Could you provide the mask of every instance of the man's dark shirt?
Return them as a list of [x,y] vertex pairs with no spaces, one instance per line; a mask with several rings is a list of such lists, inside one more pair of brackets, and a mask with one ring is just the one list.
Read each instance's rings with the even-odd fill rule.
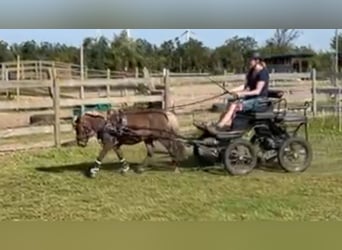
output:
[[263,81],[266,83],[265,84],[261,91],[259,95],[252,96],[248,96],[244,99],[249,99],[257,97],[267,97],[268,95],[269,75],[268,70],[265,68],[264,68],[258,72],[255,72],[255,70],[251,70],[247,75],[247,82],[245,86],[247,88],[251,91],[256,89],[257,88],[257,84],[259,81]]

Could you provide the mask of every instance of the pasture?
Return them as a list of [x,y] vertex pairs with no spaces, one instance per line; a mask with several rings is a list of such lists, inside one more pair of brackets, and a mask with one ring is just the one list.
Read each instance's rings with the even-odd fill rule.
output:
[[[100,148],[95,142],[84,149],[74,146],[57,149],[45,149],[4,154],[0,156],[0,221],[9,221],[41,220],[46,221],[78,221],[107,220],[130,221],[235,221],[246,220],[309,221],[342,220],[342,135],[332,128],[337,122],[329,118],[317,118],[310,123],[310,139],[314,152],[313,165],[303,174],[287,174],[275,169],[258,169],[248,176],[238,177],[229,176],[219,169],[213,169],[206,172],[193,170],[195,165],[191,155],[182,164],[182,174],[175,174],[168,169],[169,159],[162,153],[154,158],[153,165],[150,170],[140,175],[133,173],[123,176],[115,171],[119,166],[113,152],[108,156],[102,170],[96,179],[87,179],[82,171],[92,164]],[[133,164],[141,162],[146,152],[142,145],[123,148],[126,159]]]

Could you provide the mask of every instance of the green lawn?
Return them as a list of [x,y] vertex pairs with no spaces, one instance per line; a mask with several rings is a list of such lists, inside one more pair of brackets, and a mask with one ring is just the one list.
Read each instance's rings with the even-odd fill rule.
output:
[[[223,221],[246,220],[278,220],[282,221],[301,220],[342,220],[342,135],[330,129],[334,124],[329,120],[314,122],[310,128],[311,140],[314,151],[313,165],[303,174],[288,174],[277,171],[256,170],[248,176],[240,177],[231,177],[218,170],[207,172],[192,171],[193,161],[190,156],[183,164],[182,174],[174,174],[168,167],[169,159],[163,154],[154,157],[154,169],[141,175],[131,173],[127,176],[121,176],[115,171],[118,167],[114,153],[109,154],[103,169],[97,179],[87,179],[83,174],[83,170],[93,162],[99,150],[99,145],[93,144],[86,148],[71,147],[58,150],[50,149],[0,156],[2,164],[0,171],[0,220],[111,220],[130,221],[135,220],[158,221]],[[133,163],[141,162],[145,155],[143,145],[123,148],[126,158]]]

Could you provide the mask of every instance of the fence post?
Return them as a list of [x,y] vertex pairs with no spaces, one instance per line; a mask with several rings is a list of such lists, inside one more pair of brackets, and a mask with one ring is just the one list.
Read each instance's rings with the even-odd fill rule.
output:
[[[274,87],[275,87],[275,80],[272,80],[271,82],[271,86]],[[275,70],[273,67],[271,73],[273,75],[275,74]]]
[[155,90],[155,86],[153,80],[150,76],[148,69],[145,67],[144,66],[143,71],[144,82],[147,83],[148,86],[150,90]]
[[317,69],[313,68],[311,73],[312,87],[312,108],[313,116],[315,117],[317,114],[317,101],[316,84],[316,70]]
[[88,67],[85,66],[84,69],[84,74],[83,72],[84,76],[84,79],[88,79]]
[[16,79],[19,80],[20,80],[20,57],[21,56],[17,55],[17,67],[16,72],[17,70]]
[[139,68],[137,67],[135,67],[135,78],[139,78]]
[[342,121],[341,106],[341,85],[339,85],[338,90],[338,109],[339,125],[339,132],[342,132]]
[[39,80],[43,80],[42,67],[42,62],[43,61],[39,60]]
[[[17,80],[20,80],[21,76],[20,71],[21,71],[20,66],[20,57],[21,56],[17,55]],[[16,89],[16,95],[17,101],[19,101],[20,95],[20,89],[18,86]]]
[[[4,63],[2,63],[2,80],[7,81],[8,81],[8,71],[6,67],[6,64]],[[6,98],[9,99],[10,99],[11,96],[10,91],[11,90],[6,89]]]
[[80,72],[81,80],[84,80],[84,48],[83,44],[81,44],[80,49]]
[[[81,85],[80,89],[79,97],[82,101],[85,97],[84,88],[83,84],[82,87]],[[85,108],[84,105],[81,105],[81,115],[85,112]],[[81,82],[83,83],[83,81]]]
[[57,80],[56,74],[56,70],[57,69],[53,68],[53,78],[52,80],[54,92],[53,104],[54,112],[54,137],[55,147],[60,148],[61,144],[61,137],[60,132],[61,134],[60,125],[60,88],[59,84]]
[[4,82],[5,78],[5,65],[3,62],[1,65],[1,80],[3,80]]
[[169,77],[169,70],[168,70],[164,68],[163,70],[163,74],[164,90],[164,109],[167,110],[170,108],[170,94]]
[[[107,97],[109,98],[110,97],[111,89],[110,85],[108,83],[106,86]],[[107,70],[107,79],[110,80],[111,78],[111,72],[109,68]]]

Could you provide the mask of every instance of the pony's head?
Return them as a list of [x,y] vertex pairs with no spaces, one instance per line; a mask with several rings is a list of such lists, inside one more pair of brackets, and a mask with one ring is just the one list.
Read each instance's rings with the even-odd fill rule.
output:
[[76,135],[76,139],[77,145],[83,147],[87,146],[89,139],[97,134],[103,125],[105,121],[105,118],[101,115],[97,113],[85,113],[84,115],[78,116],[74,119],[73,125]]

